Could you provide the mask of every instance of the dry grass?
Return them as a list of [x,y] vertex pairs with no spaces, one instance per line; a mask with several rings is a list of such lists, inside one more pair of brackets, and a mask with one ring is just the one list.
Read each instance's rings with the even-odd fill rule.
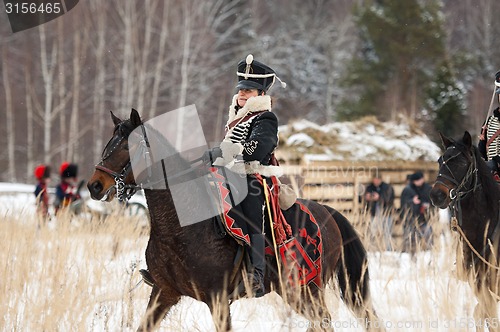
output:
[[145,266],[143,254],[147,238],[138,231],[132,221],[114,216],[103,222],[97,220],[77,219],[64,216],[50,222],[45,226],[38,228],[32,217],[25,216],[21,218],[8,217],[0,223],[1,244],[0,257],[2,264],[3,276],[0,283],[0,311],[3,318],[3,331],[59,331],[116,330],[117,325],[125,329],[135,324],[133,317],[138,315],[136,311],[145,307],[147,298],[147,288],[139,288],[131,293],[128,291],[139,281],[138,268]]
[[[60,217],[39,229],[33,216],[26,215],[17,217],[4,217],[0,223],[0,256],[2,275],[0,282],[0,331],[133,331],[138,327],[146,307],[150,288],[143,284],[131,291],[140,279],[138,269],[145,268],[144,254],[147,238],[130,218],[113,215],[102,221],[95,219]],[[455,266],[456,236],[450,233],[447,226],[433,217],[434,245],[426,251],[417,247],[413,256],[401,251],[401,225],[396,225],[393,240],[394,251],[387,252],[379,236],[371,237],[363,215],[349,216],[355,223],[369,251],[372,295],[379,319],[376,323],[394,331],[408,330],[413,331],[473,330],[472,311],[476,301],[467,284],[454,277]],[[274,293],[259,299],[243,299],[231,305],[233,327],[237,331],[305,331],[309,323],[298,315]],[[161,324],[160,331],[214,331],[208,307],[190,299],[183,299]],[[327,303],[332,315],[331,325],[338,331],[361,331],[361,325],[341,302],[336,291],[331,286],[328,290]]]

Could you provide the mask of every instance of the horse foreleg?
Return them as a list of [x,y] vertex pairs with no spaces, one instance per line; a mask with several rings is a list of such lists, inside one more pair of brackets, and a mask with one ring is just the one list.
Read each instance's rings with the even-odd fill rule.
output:
[[166,292],[162,291],[155,285],[152,290],[148,304],[146,313],[142,321],[140,326],[137,331],[140,332],[152,331],[157,328],[159,324],[163,319],[170,308],[179,302],[181,296],[177,294],[166,294]]

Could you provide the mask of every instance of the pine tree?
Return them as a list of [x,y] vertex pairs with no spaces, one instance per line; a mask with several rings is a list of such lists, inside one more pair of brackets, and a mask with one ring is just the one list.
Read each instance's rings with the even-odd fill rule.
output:
[[367,1],[372,5],[356,6],[354,10],[354,18],[359,30],[359,51],[348,64],[343,86],[354,92],[343,101],[339,110],[339,118],[350,119],[365,115],[375,115],[385,120],[401,113],[414,117],[421,108],[425,101],[424,87],[432,77],[437,64],[443,59],[445,51],[443,25],[439,0],[432,0],[425,2],[417,0]]
[[436,71],[436,76],[434,80],[429,86],[427,90],[428,97],[426,104],[430,112],[432,122],[436,130],[441,132],[447,136],[457,136],[464,131],[464,119],[466,115],[466,111],[465,90],[462,84],[458,82],[453,75],[449,63],[445,61],[441,65]]

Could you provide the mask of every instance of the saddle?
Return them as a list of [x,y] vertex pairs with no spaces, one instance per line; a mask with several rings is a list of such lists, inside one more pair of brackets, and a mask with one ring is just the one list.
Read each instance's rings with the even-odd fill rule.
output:
[[[294,286],[298,285],[303,286],[313,283],[322,288],[321,277],[321,266],[322,242],[320,228],[313,215],[302,200],[295,200],[294,204],[286,210],[281,210],[279,202],[279,183],[276,177],[271,177],[271,184],[264,187],[268,195],[266,210],[266,253],[271,259],[278,256],[285,275],[290,285]],[[214,180],[211,184],[215,202],[221,214],[216,218],[218,225],[216,229],[221,236],[226,234],[232,237],[242,246],[250,246],[250,237],[242,217],[243,213],[239,205],[232,206],[231,189],[226,181],[223,169],[216,167],[210,168],[211,176]],[[263,178],[257,175],[257,179],[263,184]],[[272,219],[272,231],[269,213]]]

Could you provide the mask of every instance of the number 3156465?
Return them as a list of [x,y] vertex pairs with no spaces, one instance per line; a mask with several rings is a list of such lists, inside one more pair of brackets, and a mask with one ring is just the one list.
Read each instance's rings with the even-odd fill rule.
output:
[[44,2],[40,3],[28,2],[18,2],[14,3],[10,2],[6,2],[5,4],[7,15],[12,13],[17,14],[31,14],[42,13],[50,14],[52,13],[57,14],[61,12],[61,3],[57,1],[52,2]]

